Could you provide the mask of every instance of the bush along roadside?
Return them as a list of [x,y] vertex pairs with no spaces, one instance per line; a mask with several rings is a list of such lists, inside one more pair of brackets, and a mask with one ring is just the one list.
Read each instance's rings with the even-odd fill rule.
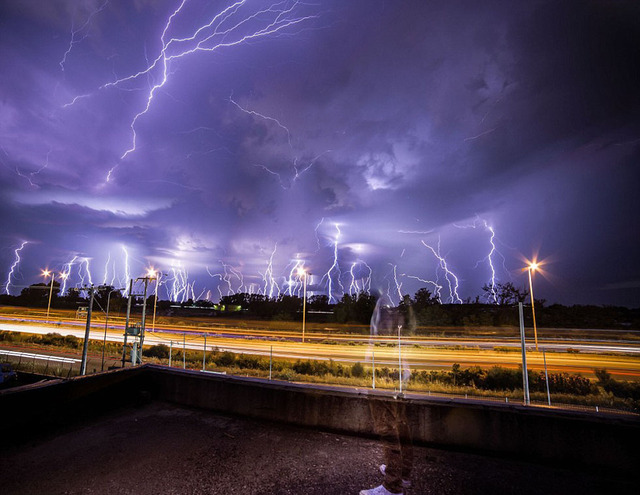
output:
[[[267,377],[271,374],[274,379],[320,383],[332,383],[360,387],[370,387],[373,379],[372,369],[358,362],[351,365],[333,361],[276,359],[270,362],[268,357],[232,353],[215,349],[206,353],[205,364],[206,369],[253,376]],[[522,397],[522,369],[511,369],[495,366],[488,368],[472,367],[464,368],[454,363],[450,371],[411,370],[407,390],[440,392],[481,396],[499,395],[516,398]],[[606,406],[640,413],[640,383],[615,380],[605,369],[595,369],[596,381],[576,374],[549,373],[548,380],[553,402]],[[53,333],[42,335],[0,331],[0,342],[16,345],[27,344],[32,346],[77,352],[82,349],[82,339]],[[173,367],[183,364],[190,369],[203,369],[203,351],[188,350],[184,351],[177,347],[170,349],[167,345],[159,344],[144,348],[143,355],[146,360],[160,364],[168,364],[170,353]],[[528,375],[532,399],[546,401],[546,382],[544,372],[529,370]],[[398,369],[381,367],[375,369],[376,387],[395,389],[398,384]],[[122,347],[119,343],[107,343],[107,354],[120,355]],[[90,353],[101,353],[103,342],[91,339],[89,346]]]

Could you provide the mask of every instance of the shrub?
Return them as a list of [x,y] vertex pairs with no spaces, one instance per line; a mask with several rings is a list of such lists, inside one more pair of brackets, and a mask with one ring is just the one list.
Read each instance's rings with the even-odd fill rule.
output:
[[364,367],[361,363],[357,362],[352,366],[351,370],[351,374],[353,377],[360,378],[365,376],[365,371]]
[[143,356],[161,359],[168,359],[170,350],[168,346],[164,344],[158,344],[143,350]]
[[236,357],[234,353],[226,351],[221,354],[217,356],[215,356],[213,360],[217,366],[224,367],[232,367],[235,363]]

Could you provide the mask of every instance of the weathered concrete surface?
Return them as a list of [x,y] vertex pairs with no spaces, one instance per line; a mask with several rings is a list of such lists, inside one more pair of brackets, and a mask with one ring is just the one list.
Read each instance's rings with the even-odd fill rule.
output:
[[[32,442],[0,449],[0,484],[2,495],[57,494],[141,495],[162,494],[215,494],[270,495],[293,494],[310,495],[357,494],[360,489],[376,486],[381,482],[377,464],[383,462],[381,445],[377,440],[349,435],[343,435],[276,423],[222,415],[199,409],[191,409],[163,402],[152,402],[145,405],[124,408],[65,427]],[[409,495],[519,494],[636,494],[638,488],[629,480],[506,459],[436,449],[417,446],[415,452]]]
[[[5,439],[19,443],[26,438],[37,438],[71,422],[89,418],[98,413],[155,399],[185,406],[329,431],[375,437],[370,410],[371,402],[397,400],[385,395],[364,390],[347,391],[196,372],[147,365],[141,367],[30,387],[18,392],[8,391],[0,393],[0,413],[9,420],[0,422],[0,435]],[[515,405],[497,405],[438,399],[421,400],[405,399],[407,417],[416,443],[428,446],[500,456],[616,475],[626,479],[638,479],[640,433],[639,419],[531,408]]]
[[[406,410],[414,441],[428,445],[461,449],[578,466],[612,469],[618,472],[635,473],[639,464],[640,424],[638,418],[627,418],[526,407],[518,405],[486,404],[435,398],[415,400],[406,399]],[[165,369],[153,374],[154,396],[180,404],[247,416],[336,431],[368,435],[374,435],[369,405],[370,401],[388,401],[396,399],[370,390],[355,391],[315,388],[299,385],[223,376],[209,376],[196,372]]]

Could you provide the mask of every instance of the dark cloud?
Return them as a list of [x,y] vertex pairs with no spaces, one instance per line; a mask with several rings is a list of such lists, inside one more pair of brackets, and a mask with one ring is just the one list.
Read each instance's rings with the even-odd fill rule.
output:
[[[270,258],[282,289],[296,260],[304,259],[314,275],[312,287],[325,292],[337,241],[338,265],[348,290],[350,269],[361,278],[372,269],[374,287],[411,293],[431,279],[449,296],[447,277],[428,245],[439,251],[459,277],[461,297],[474,297],[491,276],[487,257],[493,228],[500,255],[494,258],[497,279],[524,284],[521,258],[535,254],[555,260],[535,293],[552,301],[637,305],[640,268],[636,260],[638,223],[639,100],[640,10],[635,2],[573,1],[499,2],[397,2],[382,0],[327,1],[317,5],[283,2],[295,15],[312,17],[273,36],[169,61],[166,84],[160,68],[112,88],[104,84],[139,72],[160,54],[163,27],[180,2],[66,1],[7,1],[0,6],[0,48],[4,65],[0,81],[1,263],[11,265],[14,249],[27,239],[21,270],[25,280],[34,280],[43,265],[60,267],[74,256],[91,257],[95,280],[123,279],[126,248],[133,272],[153,263],[167,271],[184,270],[198,295],[204,287],[215,295],[228,289],[263,290]],[[182,38],[231,3],[188,0],[166,38]],[[149,110],[136,120],[136,151],[120,158],[132,145],[131,121],[146,107],[146,97],[156,84]],[[242,26],[246,34],[261,22],[260,15]],[[248,10],[267,3],[256,1],[241,7]]]

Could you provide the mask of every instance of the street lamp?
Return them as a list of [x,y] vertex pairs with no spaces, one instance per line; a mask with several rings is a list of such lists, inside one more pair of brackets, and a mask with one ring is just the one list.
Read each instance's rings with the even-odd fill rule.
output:
[[104,371],[105,350],[106,344],[106,338],[109,313],[110,297],[112,293],[120,291],[125,290],[124,288],[114,289],[109,292],[108,297],[106,312],[103,343],[102,356],[102,364],[101,371]]
[[[50,308],[52,298],[52,294],[54,282],[55,274],[53,271],[48,271],[50,270],[46,269],[42,271],[42,276],[47,277],[50,275],[51,277],[50,292],[48,300],[47,314],[46,318],[48,324],[49,320]],[[64,273],[60,273],[60,278],[64,279],[68,276]]]
[[49,271],[50,270],[46,269],[42,271],[42,276],[46,279],[50,274],[51,276],[50,292],[48,300],[47,314],[46,318],[48,324],[49,322],[50,305],[51,303],[53,286],[55,275],[54,273]]
[[156,331],[155,330],[155,325],[156,313],[158,293],[159,280],[162,273],[161,272],[157,272],[151,267],[147,272],[147,276],[152,279],[156,280],[155,292],[154,297],[154,307],[152,323],[152,332]]
[[306,271],[302,266],[298,270],[298,274],[303,280],[303,309],[302,332],[302,343],[304,343],[305,337],[306,310],[306,299],[307,277],[308,275]]
[[538,269],[539,265],[535,262],[531,262],[527,268],[529,280],[530,291],[530,295],[532,311],[533,323],[536,352],[538,350],[537,329],[536,324],[534,302],[534,298],[532,280],[532,272]]

